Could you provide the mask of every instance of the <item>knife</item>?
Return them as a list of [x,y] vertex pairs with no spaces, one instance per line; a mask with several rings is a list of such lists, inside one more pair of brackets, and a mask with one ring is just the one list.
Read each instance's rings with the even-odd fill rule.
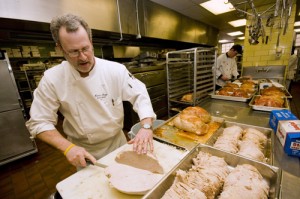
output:
[[108,166],[101,163],[97,162],[93,163],[91,160],[87,159],[85,159],[85,160],[87,164],[97,166],[102,168],[106,168]]

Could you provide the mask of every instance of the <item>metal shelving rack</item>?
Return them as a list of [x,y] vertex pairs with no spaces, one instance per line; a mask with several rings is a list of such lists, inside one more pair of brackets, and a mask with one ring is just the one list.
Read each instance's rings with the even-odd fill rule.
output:
[[[213,67],[216,61],[217,56],[217,52],[216,48],[199,47],[195,48],[168,52],[166,56],[167,89],[168,95],[168,116],[170,117],[177,113],[184,108],[188,106],[195,106],[208,96],[214,89]],[[192,94],[192,101],[190,102],[182,101],[181,98],[186,94]]]

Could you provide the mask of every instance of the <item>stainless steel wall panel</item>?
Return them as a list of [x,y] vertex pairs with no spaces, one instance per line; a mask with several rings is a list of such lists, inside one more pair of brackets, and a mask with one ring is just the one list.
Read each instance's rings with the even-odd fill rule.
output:
[[180,31],[180,26],[181,18],[179,14],[169,9],[152,2],[148,1],[145,5],[146,23],[145,28],[146,30],[145,35],[148,37],[160,38],[162,39],[177,40],[178,35]]

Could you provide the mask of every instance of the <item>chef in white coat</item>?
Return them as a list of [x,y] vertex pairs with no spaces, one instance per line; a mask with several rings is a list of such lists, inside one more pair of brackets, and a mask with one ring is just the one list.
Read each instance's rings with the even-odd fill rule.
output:
[[233,79],[237,79],[237,78],[239,74],[237,68],[237,64],[235,58],[237,54],[242,54],[242,46],[238,44],[234,45],[233,45],[229,51],[225,53],[220,55],[217,59],[216,65],[214,69],[215,70],[216,84],[216,89],[218,89],[226,84],[226,82],[231,80]]
[[[37,88],[34,92],[34,98],[30,112],[31,119],[25,123],[27,127],[33,137],[37,137],[61,151],[66,157],[71,164],[77,167],[84,167],[87,165],[85,160],[88,159],[94,162],[127,142],[126,138],[122,130],[124,117],[123,106],[122,100],[131,102],[140,119],[142,127],[137,134],[134,139],[128,142],[133,145],[133,150],[140,154],[149,151],[153,151],[152,123],[156,116],[153,110],[147,90],[144,84],[132,76],[125,66],[118,63],[97,58],[94,55],[92,40],[91,30],[86,22],[80,17],[70,14],[55,17],[51,22],[50,27],[53,38],[57,45],[62,51],[66,60],[60,64],[51,68],[46,71]],[[64,116],[63,131],[67,136],[67,140],[55,127],[58,117],[57,113],[58,111]]]

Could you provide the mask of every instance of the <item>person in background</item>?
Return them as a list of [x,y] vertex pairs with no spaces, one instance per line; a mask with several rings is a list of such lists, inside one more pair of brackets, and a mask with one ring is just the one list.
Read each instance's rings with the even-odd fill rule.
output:
[[[51,22],[50,27],[53,38],[56,44],[62,51],[66,60],[60,64],[45,71],[44,75],[35,91],[30,113],[31,118],[25,123],[32,136],[38,138],[56,148],[62,152],[70,163],[78,168],[87,166],[86,159],[94,163],[98,159],[113,151],[127,142],[126,138],[122,130],[123,126],[124,116],[123,105],[122,101],[129,101],[139,116],[142,127],[138,132],[134,139],[130,140],[128,144],[133,144],[133,150],[140,154],[144,154],[148,151],[153,151],[153,133],[151,128],[153,121],[156,117],[146,88],[144,84],[138,80],[128,71],[124,65],[114,62],[97,58],[94,55],[91,30],[88,25],[81,17],[70,14],[55,17]],[[58,117],[58,110],[64,117],[63,126],[63,130],[67,137],[67,140],[55,127]]]
[[295,53],[295,48],[293,45],[290,58],[288,64],[287,68],[286,85],[285,85],[287,90],[291,89],[290,88],[291,81],[293,81],[295,77],[296,71],[297,70],[298,58],[296,54]]
[[216,85],[216,90],[220,89],[222,87],[226,84],[226,81],[230,81],[233,79],[237,79],[237,78],[239,74],[237,70],[237,64],[235,58],[237,54],[242,54],[242,46],[238,44],[236,44],[231,47],[229,51],[224,54],[219,55],[217,59],[216,64],[213,69],[214,71],[215,69]]

